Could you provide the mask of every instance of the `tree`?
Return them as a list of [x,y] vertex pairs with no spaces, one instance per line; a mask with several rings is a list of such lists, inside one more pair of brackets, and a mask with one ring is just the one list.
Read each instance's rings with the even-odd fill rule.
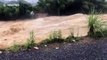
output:
[[[38,7],[39,9],[49,13],[49,14],[57,14],[57,15],[60,15],[61,14],[61,12],[68,11],[68,10],[71,9],[73,13],[76,10],[77,11],[77,10],[80,10],[81,11],[82,10],[82,11],[84,11],[85,13],[89,13],[89,11],[93,8],[95,8],[96,10],[100,11],[101,9],[105,9],[106,7],[105,7],[105,4],[107,6],[107,3],[105,3],[105,0],[39,0],[39,2],[38,2]],[[66,8],[69,8],[69,9],[66,9]],[[63,11],[63,10],[65,10]],[[81,9],[81,10],[80,9]]]
[[54,13],[58,15],[60,15],[62,8],[63,10],[66,6],[68,4],[74,1],[72,0],[39,0],[38,5],[41,9],[45,10],[45,12],[52,13],[53,14]]
[[19,5],[20,16],[29,15],[30,15],[30,13],[33,9],[31,5],[32,4],[30,4],[25,1],[20,1],[19,3],[20,7]]
[[[19,4],[19,6],[10,5],[12,6],[10,6],[7,4],[6,3],[4,7],[4,3],[0,4],[0,18],[6,19],[10,19],[17,18],[22,16],[29,15],[32,10],[33,10],[31,5],[30,4],[26,2],[22,2],[22,1],[23,0],[19,1],[15,4]],[[13,2],[9,2],[9,4],[14,4],[16,3],[12,3],[15,1],[11,1]]]

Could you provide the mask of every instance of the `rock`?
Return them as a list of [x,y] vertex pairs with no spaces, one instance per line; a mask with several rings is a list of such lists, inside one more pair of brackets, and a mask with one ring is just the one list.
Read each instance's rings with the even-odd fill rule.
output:
[[77,41],[73,39],[72,41],[75,42]]
[[55,49],[59,49],[59,47],[55,47]]
[[34,47],[34,49],[38,50],[39,48],[38,47]]
[[[40,43],[47,38],[48,38],[49,34],[55,30],[61,30],[63,37],[68,37],[69,33],[72,32],[73,32],[74,36],[77,36],[78,34],[78,37],[85,36],[87,36],[89,28],[88,27],[87,21],[88,21],[87,19],[88,15],[80,14],[73,14],[75,15],[63,16],[52,16],[40,18],[33,19],[21,20],[14,20],[6,22],[7,21],[0,21],[0,45],[3,47],[0,47],[1,49],[6,48],[10,48],[8,47],[14,44],[13,40],[15,39],[15,42],[19,42],[19,46],[20,45],[24,44],[27,38],[29,38],[29,33],[33,30],[35,34],[36,31],[36,37],[35,37],[37,44]],[[1,45],[5,45],[7,47],[5,47]],[[3,39],[7,39],[6,41]]]
[[0,51],[0,54],[2,54],[2,51]]
[[47,45],[43,45],[46,47],[47,47]]

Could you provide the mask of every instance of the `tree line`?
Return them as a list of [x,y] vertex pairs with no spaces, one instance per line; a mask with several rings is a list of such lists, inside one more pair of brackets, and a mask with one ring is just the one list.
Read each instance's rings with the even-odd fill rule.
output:
[[107,2],[104,0],[39,0],[37,4],[35,5],[37,6],[32,6],[31,4],[27,4],[25,3],[19,2],[19,6],[7,6],[9,5],[4,6],[4,5],[0,3],[0,18],[6,19],[11,18],[18,18],[26,16],[30,16],[31,11],[38,12],[43,12],[54,15],[59,15],[68,14],[81,13],[79,12],[86,13],[90,13],[90,10],[94,8],[97,12],[98,11],[106,12],[107,8]]
[[80,12],[85,13],[89,13],[91,9],[94,9],[98,11],[102,11],[102,12],[106,11],[107,7],[107,2],[104,0],[39,0],[38,4],[39,8],[40,9],[51,14],[54,14],[57,15],[55,14],[60,15],[68,12],[69,13],[75,13]]

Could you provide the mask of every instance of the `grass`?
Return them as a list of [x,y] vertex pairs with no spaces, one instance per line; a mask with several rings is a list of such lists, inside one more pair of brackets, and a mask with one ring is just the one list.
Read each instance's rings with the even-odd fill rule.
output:
[[21,48],[22,47],[16,44],[14,44],[14,45],[7,49],[5,50],[7,51],[16,52],[20,51]]
[[65,40],[65,42],[76,42],[80,40],[80,37],[77,36],[76,38],[72,32]]
[[[79,41],[79,37],[76,37],[71,33],[66,39],[62,38],[62,35],[60,30],[58,31],[53,31],[46,40],[43,41],[42,44],[49,44],[47,43],[51,44],[49,43],[55,43],[68,42],[74,42]],[[36,45],[35,43],[34,32],[32,32],[34,31],[30,32],[30,36],[28,40],[27,38],[27,42],[22,46],[15,44],[9,48],[8,47],[7,51],[16,52],[20,51],[22,49],[26,50],[30,49]]]
[[34,31],[30,32],[30,36],[26,43],[22,46],[18,45],[19,44],[14,44],[14,45],[7,49],[6,50],[6,51],[17,52],[21,50],[22,49],[26,50],[30,49],[36,45],[34,39],[35,41],[34,36],[34,32],[32,32]]
[[94,37],[103,37],[107,36],[107,31],[106,26],[103,21],[99,18],[97,17],[100,17],[94,14],[96,13],[92,12],[93,13],[89,16],[88,21],[88,25],[90,29],[89,32],[89,36]]
[[49,43],[62,42],[64,41],[62,37],[62,35],[60,29],[59,31],[54,31],[50,34],[48,38],[41,43],[45,44],[44,43],[46,44]]
[[55,43],[68,42],[76,42],[80,40],[80,38],[79,37],[75,37],[72,33],[66,38],[65,39],[63,38],[60,30],[58,31],[53,31],[46,40],[45,40],[40,44],[46,44]]
[[35,43],[34,32],[32,32],[34,31],[30,32],[30,36],[28,40],[27,38],[27,41],[24,46],[25,49],[27,49],[25,50],[30,49],[36,45]]

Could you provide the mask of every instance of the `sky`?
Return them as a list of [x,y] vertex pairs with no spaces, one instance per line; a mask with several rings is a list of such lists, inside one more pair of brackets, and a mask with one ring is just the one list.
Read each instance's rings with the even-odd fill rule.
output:
[[[39,0],[24,0],[32,4],[36,4]],[[4,2],[13,1],[19,1],[17,0],[0,0],[0,1]]]
[[31,3],[35,3],[39,1],[37,0],[24,0]]

